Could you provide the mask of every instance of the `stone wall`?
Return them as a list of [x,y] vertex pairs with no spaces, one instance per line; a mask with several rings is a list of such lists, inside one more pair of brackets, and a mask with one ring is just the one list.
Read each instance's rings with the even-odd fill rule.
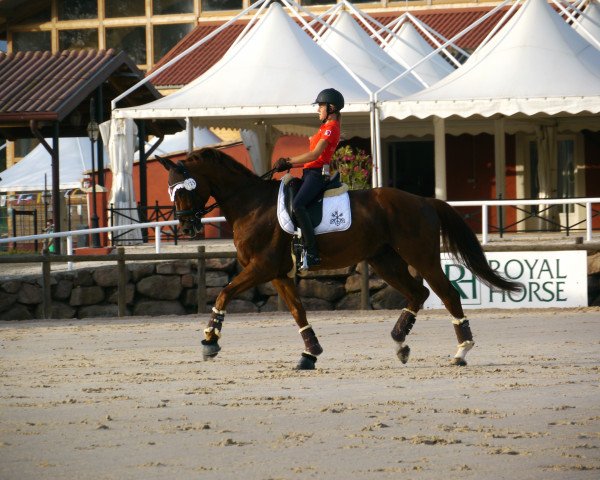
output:
[[[127,264],[127,314],[143,316],[192,314],[197,312],[197,270],[195,261],[176,261],[172,262]],[[111,266],[52,273],[51,283],[52,305],[52,318],[118,317],[118,270],[116,265]],[[312,273],[298,280],[298,288],[306,310],[351,310],[360,308],[361,288],[360,268],[349,267],[345,269]],[[0,280],[0,320],[18,320],[43,318],[43,294],[41,275]],[[276,291],[270,282],[245,292],[227,306],[227,312],[234,313],[276,311],[278,303]],[[235,259],[208,259],[206,263],[207,311],[212,306],[219,292],[235,275],[239,268]],[[370,272],[369,281],[370,304],[373,309],[399,309],[405,306],[405,300],[398,292]],[[588,257],[588,289],[589,305],[600,306],[600,252]]]

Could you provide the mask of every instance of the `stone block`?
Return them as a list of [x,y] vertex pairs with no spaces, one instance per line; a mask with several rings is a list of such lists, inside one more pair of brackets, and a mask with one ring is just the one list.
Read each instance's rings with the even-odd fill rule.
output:
[[[346,292],[351,293],[360,292],[362,287],[362,276],[359,274],[355,274],[347,277],[344,287]],[[387,285],[382,279],[378,278],[369,278],[368,284],[370,293],[371,292],[379,290],[383,288]]]
[[206,269],[208,270],[223,271],[228,273],[232,273],[236,271],[237,262],[235,258],[213,258],[209,259],[206,259]]
[[250,313],[259,311],[258,307],[252,302],[238,299],[234,299],[227,305],[226,309],[227,313]]
[[[133,283],[126,283],[126,292],[125,296],[127,305],[130,305],[134,303],[135,292],[136,288]],[[118,288],[112,288],[106,292],[107,302],[113,304],[118,304]]]
[[[65,303],[61,302],[52,302],[51,307],[51,319],[68,319],[76,317],[76,309]],[[44,317],[43,305],[41,304],[36,307],[35,314],[35,318],[43,319]]]
[[139,264],[134,264],[128,265],[128,269],[131,273],[131,278],[134,283],[136,283],[142,279],[147,277],[153,275],[155,271],[155,265],[150,263],[143,263]]
[[33,305],[37,304],[42,303],[43,299],[43,290],[38,284],[23,283],[17,295],[18,295],[17,299],[19,303],[29,305]]
[[[104,267],[95,269],[92,276],[95,283],[102,287],[114,287],[118,286],[119,278],[119,271],[118,266],[111,266],[109,267]],[[129,270],[125,269],[126,281],[128,281],[131,274],[130,274]]]
[[253,287],[241,293],[234,298],[247,301],[253,302],[256,296],[257,290],[255,287]]
[[[56,285],[52,287],[52,298],[56,300],[69,300],[73,287],[73,281],[66,279],[59,279],[56,284]],[[60,318],[65,318],[63,317],[57,317]]]
[[76,269],[73,281],[74,286],[78,287],[83,286],[93,286],[94,282],[91,271],[86,269],[82,269],[77,271]]
[[164,300],[174,300],[178,298],[182,291],[181,278],[180,276],[170,275],[152,275],[152,276],[144,278],[136,284],[136,288],[139,293],[151,299]]
[[99,303],[103,301],[105,297],[104,290],[99,286],[80,286],[74,288],[71,293],[70,301],[69,302],[71,306],[80,306],[91,305]]
[[344,296],[335,306],[335,310],[360,310],[361,306],[361,293],[351,293]]
[[0,312],[3,312],[8,310],[16,303],[18,295],[13,293],[9,293],[1,292],[0,290]]
[[[259,311],[262,312],[274,312],[278,311],[278,297],[276,296],[271,296],[261,305],[259,305]],[[284,310],[282,311],[287,311],[287,308],[284,304]]]
[[325,300],[317,298],[302,298],[302,303],[306,311],[328,311],[333,310],[333,304]]
[[156,266],[156,273],[166,275],[183,275],[192,273],[191,262],[188,260],[180,260],[171,262],[161,263]]
[[32,314],[26,306],[17,303],[13,305],[10,309],[4,312],[0,313],[0,320],[29,320],[34,318]]
[[322,270],[305,272],[299,275],[303,278],[344,278],[353,273],[355,267],[344,267],[344,268],[328,270]]
[[298,291],[300,296],[305,297],[311,297],[328,301],[329,302],[334,302],[340,299],[346,292],[342,283],[330,280],[312,279],[301,279],[298,284]]
[[269,282],[258,285],[257,290],[258,290],[258,294],[262,296],[269,296],[278,295],[277,291],[273,285],[272,282]]
[[171,300],[172,301],[141,300],[134,306],[133,315],[138,316],[149,316],[172,315],[184,315],[186,312],[183,306],[180,302]]
[[404,296],[400,292],[389,286],[374,294],[371,298],[371,302],[373,309],[377,310],[382,309],[393,309],[393,310],[405,308],[408,303]]
[[206,271],[206,283],[207,287],[223,287],[229,283],[229,276],[226,272],[212,271]]
[[101,305],[92,305],[80,307],[78,310],[77,317],[81,319],[86,318],[118,318],[118,306],[113,304],[103,304]]
[[196,277],[195,275],[190,273],[191,274],[186,274],[181,276],[181,283],[183,288],[191,288],[195,286],[197,282],[196,281]]
[[1,288],[5,291],[5,292],[15,294],[13,293],[18,293],[21,287],[22,283],[21,281],[17,280],[9,280],[2,282]]

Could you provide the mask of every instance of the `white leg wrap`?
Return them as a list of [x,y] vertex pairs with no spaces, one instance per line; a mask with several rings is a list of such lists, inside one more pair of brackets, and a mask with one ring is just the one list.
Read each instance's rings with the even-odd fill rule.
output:
[[302,332],[307,330],[313,327],[312,326],[311,324],[307,324],[307,325],[299,329],[299,333],[303,333]]
[[474,341],[466,341],[458,345],[458,350],[454,358],[459,358],[463,360],[465,360],[466,354],[472,349],[474,345]]

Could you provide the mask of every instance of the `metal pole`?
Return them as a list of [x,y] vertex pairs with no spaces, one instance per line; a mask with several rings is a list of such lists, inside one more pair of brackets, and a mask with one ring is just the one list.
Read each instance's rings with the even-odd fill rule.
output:
[[[95,143],[97,139],[98,131],[98,126],[95,117],[95,104],[93,96],[90,100],[90,122],[88,126],[88,135],[91,142],[92,168],[92,207],[91,224],[92,228],[99,228],[98,216],[97,216],[96,193],[96,178],[95,155]],[[100,248],[100,242],[99,233],[92,233],[92,248]]]

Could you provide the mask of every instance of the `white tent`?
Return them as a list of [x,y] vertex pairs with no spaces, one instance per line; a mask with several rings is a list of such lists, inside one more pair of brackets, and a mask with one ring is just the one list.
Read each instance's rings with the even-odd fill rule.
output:
[[[52,179],[51,156],[41,143],[15,165],[0,173],[0,192],[26,192],[43,191],[45,187],[51,191]],[[59,142],[60,148],[60,181],[59,190],[67,190],[80,187],[85,176],[84,172],[91,170],[91,142],[87,137],[80,138],[60,138]],[[47,143],[52,146],[52,139],[46,139]],[[104,163],[107,164],[106,154]]]
[[[184,152],[188,150],[188,133],[186,129],[177,133],[170,135],[166,135],[163,140],[154,151],[150,158],[155,155],[164,156],[177,152]],[[193,147],[198,148],[221,143],[222,139],[220,138],[207,128],[199,128],[197,127],[193,129]],[[158,141],[157,137],[146,143],[146,150],[148,150]],[[134,161],[139,160],[139,150],[134,153]]]
[[518,114],[530,115],[543,114],[552,115],[562,112],[577,114],[583,112],[600,113],[600,52],[578,34],[561,19],[544,0],[528,0],[505,26],[484,46],[473,54],[465,64],[433,86],[400,101],[384,102],[381,107],[381,118],[392,117],[403,119],[410,117],[423,118],[434,116],[445,118],[455,115],[464,118],[476,115],[487,117],[497,114],[508,116]]
[[[340,59],[355,73],[362,79],[373,93],[407,70],[376,44],[347,11],[341,11],[331,26],[323,34],[319,43],[337,54]],[[421,90],[425,87],[411,74],[409,74],[396,82],[380,95],[380,99],[403,97]]]
[[573,22],[573,28],[585,38],[590,41],[589,34],[598,42],[600,42],[600,2],[597,0],[590,0],[587,6],[583,11],[580,16],[577,17],[577,22]]
[[[523,128],[539,132],[553,128],[547,125],[549,116],[561,117],[562,129],[567,125],[573,131],[593,125],[600,126],[597,114],[600,113],[600,52],[578,34],[543,0],[527,0],[513,17],[488,42],[474,53],[464,65],[431,87],[401,100],[382,102],[380,110],[382,120],[389,117],[402,120],[432,119],[435,142],[436,196],[446,198],[445,150],[444,137],[447,128],[446,121],[453,124],[453,134],[469,131],[469,125],[475,124],[477,128],[494,133],[495,148],[496,190],[499,196],[505,193],[505,156],[504,131],[515,132]],[[538,144],[542,138],[553,138],[555,131],[538,136]],[[537,123],[546,123],[541,130],[535,126],[538,117]],[[557,161],[540,158],[540,163]],[[492,123],[481,119],[494,118]]]
[[[405,22],[394,36],[389,36],[384,50],[397,61],[408,67],[415,65],[427,56],[434,50],[430,44],[422,37],[411,23]],[[440,54],[436,54],[414,68],[414,72],[429,85],[434,84],[455,70]]]
[[320,47],[289,17],[279,3],[272,3],[264,17],[207,72],[177,92],[148,104],[136,107],[116,109],[112,116],[119,118],[180,118],[193,117],[195,123],[199,125],[242,128],[248,125],[248,117],[267,120],[276,116],[275,122],[287,131],[294,129],[282,127],[287,123],[313,125],[316,109],[312,104],[317,93],[324,88],[333,87],[343,92],[346,99],[345,113],[369,112],[368,94],[350,74],[330,55]]

